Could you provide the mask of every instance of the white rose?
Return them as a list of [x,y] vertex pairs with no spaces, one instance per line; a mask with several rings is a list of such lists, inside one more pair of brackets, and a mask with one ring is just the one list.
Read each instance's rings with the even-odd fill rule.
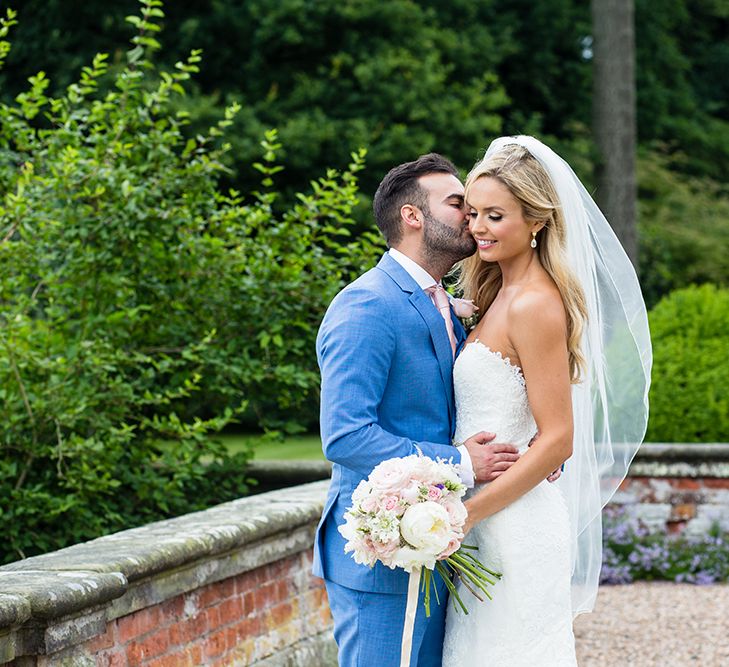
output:
[[420,492],[421,484],[416,480],[412,480],[407,487],[405,487],[401,490],[400,495],[401,499],[408,505],[416,504],[420,497]]
[[405,512],[400,523],[400,533],[407,543],[416,549],[424,551],[432,555],[439,555],[447,546],[452,536],[452,532],[448,512],[444,507],[434,501],[427,501],[409,507]]
[[371,494],[372,490],[370,483],[366,480],[362,480],[355,489],[352,494],[352,499],[353,503],[357,503],[363,500]]
[[412,468],[414,477],[425,485],[429,486],[436,483],[440,480],[440,476],[439,465],[432,459],[425,456],[420,456]]

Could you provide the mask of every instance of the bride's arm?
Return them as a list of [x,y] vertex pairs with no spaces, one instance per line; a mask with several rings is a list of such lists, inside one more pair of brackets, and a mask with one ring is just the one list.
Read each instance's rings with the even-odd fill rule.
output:
[[530,406],[540,435],[525,454],[507,471],[465,503],[469,514],[466,529],[470,529],[475,523],[503,509],[541,482],[572,454],[573,426],[565,311],[560,296],[542,292],[525,294],[516,299],[509,309],[509,329],[511,342],[519,358],[527,387]]

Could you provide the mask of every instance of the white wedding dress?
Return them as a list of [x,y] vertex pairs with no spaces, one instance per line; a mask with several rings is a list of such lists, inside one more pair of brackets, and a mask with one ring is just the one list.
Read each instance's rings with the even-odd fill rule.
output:
[[[464,542],[478,546],[477,557],[487,566],[502,573],[503,578],[490,588],[494,599],[481,602],[460,584],[459,593],[470,613],[466,615],[449,599],[443,655],[443,667],[564,667],[577,665],[572,627],[569,517],[566,502],[558,486],[545,480],[512,504],[475,526]],[[454,384],[457,414],[456,440],[462,441],[481,430],[496,433],[498,442],[515,444],[523,454],[537,430],[528,403],[525,382],[520,369],[477,340],[465,346],[454,366]]]

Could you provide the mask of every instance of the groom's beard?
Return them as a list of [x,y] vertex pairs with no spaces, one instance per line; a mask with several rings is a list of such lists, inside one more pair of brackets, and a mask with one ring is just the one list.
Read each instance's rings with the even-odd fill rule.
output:
[[425,224],[423,232],[423,252],[428,263],[438,266],[445,267],[444,274],[456,263],[474,254],[478,248],[476,242],[468,230],[468,223],[464,222],[462,226],[454,227],[444,223],[433,217],[431,213],[424,211]]

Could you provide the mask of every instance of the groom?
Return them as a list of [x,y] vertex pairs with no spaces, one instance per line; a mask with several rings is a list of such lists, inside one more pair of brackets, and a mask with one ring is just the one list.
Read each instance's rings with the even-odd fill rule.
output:
[[[481,431],[458,446],[451,444],[455,423],[452,371],[455,355],[465,339],[465,331],[453,313],[440,281],[456,262],[475,253],[476,243],[469,233],[463,186],[452,163],[438,154],[430,154],[392,169],[378,187],[373,204],[376,222],[390,248],[378,264],[336,295],[326,314],[317,337],[317,352],[321,373],[321,431],[324,453],[333,464],[331,485],[315,541],[314,574],[325,579],[338,647],[340,667],[386,667],[398,665],[405,612],[408,575],[401,569],[392,570],[378,563],[372,568],[357,564],[344,550],[345,541],[338,531],[356,486],[383,460],[415,454],[418,447],[426,456],[450,459],[459,464],[465,484],[490,481],[507,469],[519,458],[515,446],[490,443],[494,436]],[[429,620],[419,604],[413,640],[412,666],[440,666],[447,594],[440,589],[441,604],[432,604]]]

